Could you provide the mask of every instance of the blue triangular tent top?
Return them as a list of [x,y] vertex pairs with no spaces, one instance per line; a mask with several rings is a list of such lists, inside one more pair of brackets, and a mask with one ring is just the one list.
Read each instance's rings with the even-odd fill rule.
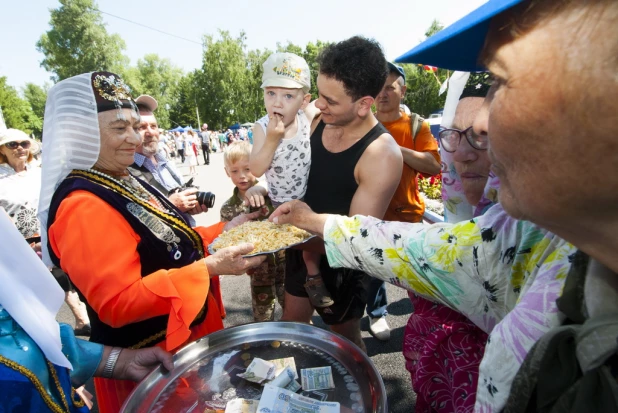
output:
[[400,63],[414,63],[434,66],[446,69],[472,72],[486,70],[478,59],[483,48],[488,29],[492,18],[524,1],[525,0],[489,0],[489,1],[455,23],[434,35],[395,60]]

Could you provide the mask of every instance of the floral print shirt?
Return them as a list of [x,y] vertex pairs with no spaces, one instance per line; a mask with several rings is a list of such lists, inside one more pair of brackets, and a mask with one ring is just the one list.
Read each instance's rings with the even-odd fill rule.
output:
[[516,220],[508,216],[497,204],[480,217],[455,224],[426,225],[383,221],[371,217],[357,216],[352,217],[330,216],[323,229],[327,256],[331,267],[346,267],[360,270],[396,285],[415,292],[421,296],[454,309],[464,315],[490,336],[480,367],[475,412],[500,411],[507,399],[513,379],[530,348],[543,334],[563,321],[563,316],[558,312],[555,301],[560,296],[575,247],[551,233],[529,222]]

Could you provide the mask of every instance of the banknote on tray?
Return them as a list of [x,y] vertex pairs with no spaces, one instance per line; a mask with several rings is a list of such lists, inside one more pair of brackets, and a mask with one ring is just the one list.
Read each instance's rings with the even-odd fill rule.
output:
[[301,369],[301,377],[302,389],[306,391],[313,390],[330,389],[335,388],[331,367],[327,365],[327,367],[310,368],[306,369]]
[[276,368],[275,372],[275,376],[279,376],[279,375],[286,367],[290,367],[294,373],[294,379],[299,379],[298,375],[294,357],[288,357],[284,358],[270,360],[270,362],[274,364]]
[[292,368],[288,366],[279,374],[272,380],[268,383],[277,387],[286,388],[294,379],[296,372],[292,370]]
[[295,393],[303,387],[295,380],[292,380],[288,385],[284,387],[287,390],[291,391]]
[[258,409],[258,413],[340,413],[340,405],[336,402],[324,402],[301,396],[285,389],[266,384],[259,402]]
[[245,379],[246,380],[260,384],[267,380],[272,380],[275,376],[275,365],[268,361],[258,358],[254,358],[252,362],[249,365],[244,373],[237,374],[237,376]]

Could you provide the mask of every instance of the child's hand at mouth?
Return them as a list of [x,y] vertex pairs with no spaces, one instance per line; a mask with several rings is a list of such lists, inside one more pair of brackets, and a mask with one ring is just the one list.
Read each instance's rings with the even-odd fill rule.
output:
[[285,126],[283,122],[283,116],[275,112],[274,111],[273,115],[269,116],[269,122],[267,127],[266,134],[267,139],[276,141],[280,141],[284,136],[285,130]]

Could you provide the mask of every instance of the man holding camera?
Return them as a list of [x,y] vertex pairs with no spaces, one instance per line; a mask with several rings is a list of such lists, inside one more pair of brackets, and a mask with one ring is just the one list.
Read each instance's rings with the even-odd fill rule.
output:
[[158,123],[153,113],[158,106],[157,100],[147,95],[141,95],[136,100],[141,119],[139,132],[143,143],[136,149],[135,162],[128,168],[133,175],[147,182],[166,195],[171,202],[183,212],[195,215],[208,210],[207,206],[199,203],[196,196],[197,188],[182,188],[185,184],[181,173],[174,167],[173,163],[158,153],[159,135]]

